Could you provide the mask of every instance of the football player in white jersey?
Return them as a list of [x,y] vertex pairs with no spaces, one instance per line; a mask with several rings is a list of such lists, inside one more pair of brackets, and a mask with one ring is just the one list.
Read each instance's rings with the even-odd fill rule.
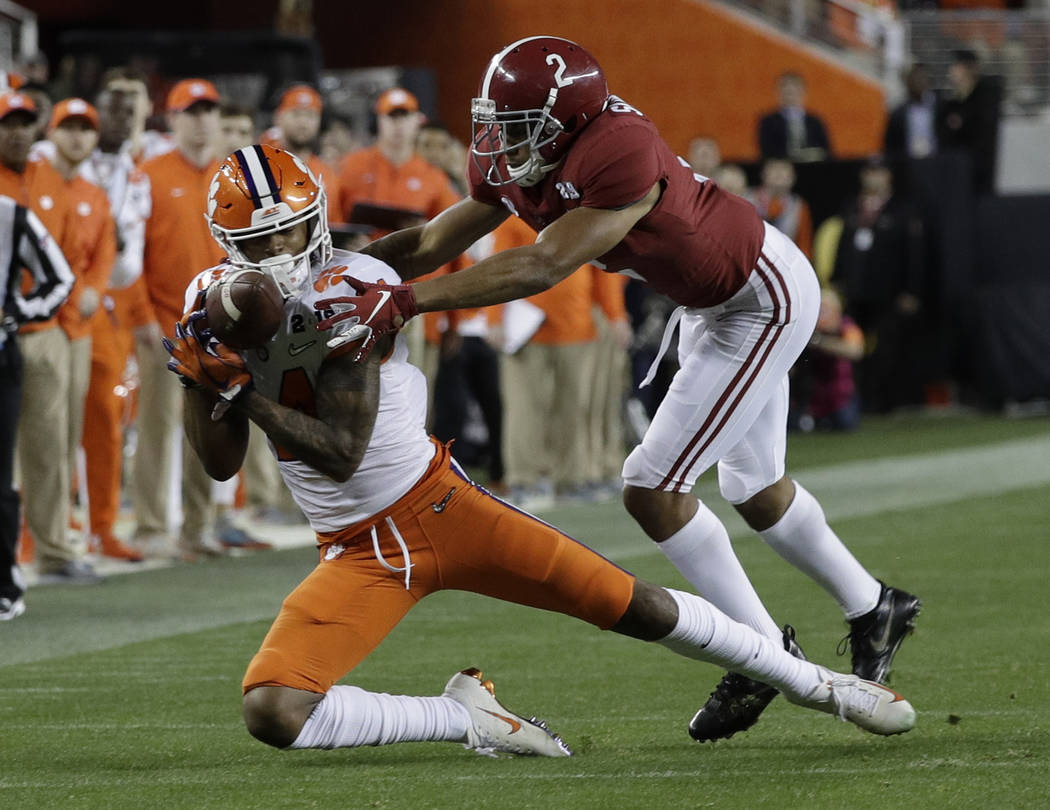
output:
[[[495,700],[491,683],[473,668],[454,675],[438,698],[380,694],[336,683],[365,658],[421,597],[440,589],[466,590],[574,616],[602,628],[658,643],[682,655],[731,667],[775,685],[796,703],[837,715],[877,734],[897,734],[912,728],[915,710],[890,689],[798,659],[773,641],[730,619],[699,597],[645,583],[551,526],[500,501],[468,479],[443,446],[424,433],[425,389],[422,374],[408,363],[401,337],[385,336],[366,360],[354,362],[355,344],[329,349],[316,302],[342,287],[344,274],[395,285],[402,280],[386,265],[370,257],[331,249],[323,188],[294,154],[255,144],[227,157],[211,186],[208,214],[213,234],[229,255],[227,263],[199,275],[187,292],[187,310],[168,346],[171,368],[186,384],[185,431],[209,473],[220,480],[236,474],[244,455],[250,419],[268,434],[285,480],[318,535],[318,567],[290,594],[243,679],[243,712],[249,732],[278,748],[333,748],[427,740],[457,741],[478,752],[567,756],[571,750],[543,725],[509,711]],[[285,297],[284,320],[272,340],[239,353],[218,342],[207,328],[202,293],[227,272],[247,266],[271,274]]]

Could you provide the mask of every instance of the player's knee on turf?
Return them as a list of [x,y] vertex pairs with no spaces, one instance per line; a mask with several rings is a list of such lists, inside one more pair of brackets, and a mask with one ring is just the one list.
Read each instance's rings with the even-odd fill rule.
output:
[[252,689],[244,694],[242,701],[242,714],[247,729],[252,736],[264,743],[279,748],[286,748],[296,740],[304,724],[323,695],[287,687],[275,686],[263,686]]
[[677,605],[666,589],[643,580],[636,579],[631,600],[625,613],[611,629],[617,633],[647,641],[655,641],[666,637],[675,627],[678,617]]

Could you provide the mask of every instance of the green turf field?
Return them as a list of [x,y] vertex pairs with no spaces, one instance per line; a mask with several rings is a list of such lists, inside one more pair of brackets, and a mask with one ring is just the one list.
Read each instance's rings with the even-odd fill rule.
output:
[[[974,416],[932,419],[914,416],[870,421],[857,436],[791,438],[790,468],[822,501],[840,533],[872,572],[919,594],[925,602],[917,630],[898,655],[893,684],[916,705],[919,725],[905,736],[883,739],[777,699],[754,729],[730,741],[701,747],[686,736],[685,725],[722,674],[717,669],[559,617],[460,593],[441,593],[426,600],[355,673],[351,681],[372,690],[436,695],[454,671],[472,665],[484,669],[509,707],[546,717],[578,754],[569,760],[485,759],[446,742],[327,752],[277,752],[251,740],[239,721],[239,680],[284,595],[312,566],[310,548],[114,577],[99,588],[41,587],[30,591],[26,616],[0,626],[0,808],[581,808],[1022,808],[1050,806],[1050,625],[1047,550],[1050,533],[1050,424],[1044,419],[1011,422]],[[845,628],[830,598],[731,522],[739,555],[776,618],[794,624],[809,657],[847,667],[834,653]],[[663,557],[640,537],[618,503],[560,508],[544,515],[646,578],[683,588],[684,584]],[[701,483],[701,494],[716,507],[711,483]]]

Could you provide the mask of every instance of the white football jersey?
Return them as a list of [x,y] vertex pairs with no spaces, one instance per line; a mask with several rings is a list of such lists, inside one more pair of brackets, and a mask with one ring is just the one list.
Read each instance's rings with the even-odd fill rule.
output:
[[[338,483],[270,443],[285,481],[315,532],[338,531],[382,511],[408,492],[425,472],[436,451],[424,429],[427,397],[425,377],[408,362],[408,350],[399,334],[391,354],[381,365],[379,407],[372,434],[360,466],[348,482]],[[276,335],[264,346],[243,352],[256,389],[269,399],[308,414],[315,415],[314,387],[321,365],[332,351],[325,345],[332,333],[317,330],[317,322],[325,316],[315,308],[317,300],[355,293],[341,278],[342,273],[369,282],[401,283],[398,274],[386,264],[364,255],[337,250],[323,269],[313,271],[310,286],[301,296],[285,300],[285,320]],[[232,265],[224,264],[200,273],[186,290],[186,308],[192,307],[199,291],[232,269]]]

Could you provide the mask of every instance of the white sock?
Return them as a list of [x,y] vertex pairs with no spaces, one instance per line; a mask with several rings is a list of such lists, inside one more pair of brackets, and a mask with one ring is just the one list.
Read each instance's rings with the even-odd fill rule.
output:
[[779,521],[759,534],[784,559],[805,573],[824,588],[838,603],[848,619],[856,618],[872,610],[877,604],[881,591],[880,583],[865,570],[832,530],[818,501],[799,482],[795,482],[795,497]]
[[781,632],[756,593],[733,550],[727,531],[719,519],[702,501],[698,501],[698,510],[692,519],[671,537],[657,545],[682,575],[709,601],[728,616],[773,639],[780,640]]
[[715,664],[780,689],[790,701],[808,700],[827,679],[828,672],[785,651],[781,642],[774,641],[743,624],[734,621],[697,595],[665,588],[678,605],[678,621],[674,629],[658,643],[683,656]]
[[467,709],[453,699],[444,697],[418,697],[369,692],[354,686],[338,685],[331,687],[309,717],[291,748],[319,748],[326,749],[416,741],[464,741],[470,721]]

